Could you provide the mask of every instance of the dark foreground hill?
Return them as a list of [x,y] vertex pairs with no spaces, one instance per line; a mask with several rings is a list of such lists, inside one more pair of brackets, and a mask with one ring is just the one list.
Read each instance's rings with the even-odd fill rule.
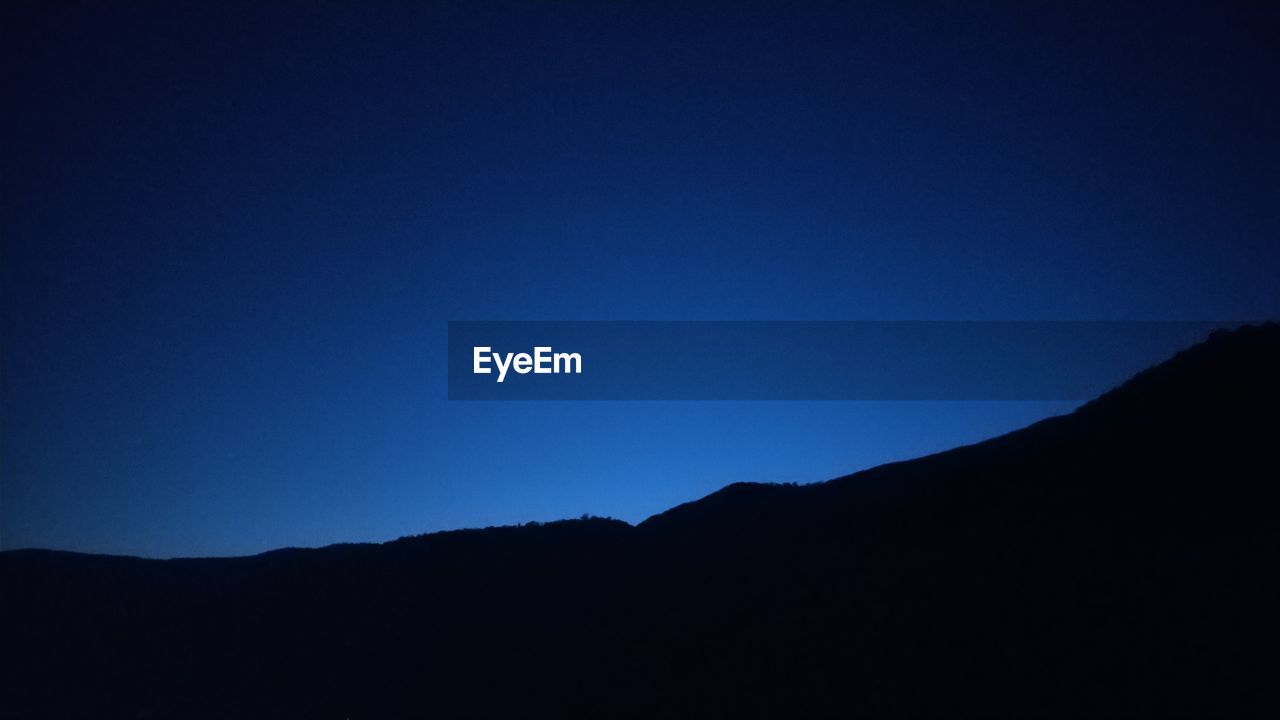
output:
[[1222,332],[1076,411],[983,443],[810,486],[735,485],[631,527],[617,521],[589,520],[427,535],[388,543],[280,551],[247,558],[159,561],[32,551],[0,553],[0,715],[7,717],[181,718],[580,717],[1280,717],[1280,471],[1280,326]]

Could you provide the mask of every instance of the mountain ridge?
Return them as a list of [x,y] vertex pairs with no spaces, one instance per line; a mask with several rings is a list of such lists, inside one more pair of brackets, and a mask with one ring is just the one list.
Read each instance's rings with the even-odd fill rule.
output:
[[[1222,357],[1223,352],[1237,352],[1245,346],[1253,348],[1253,343],[1262,343],[1268,352],[1280,353],[1280,323],[1269,323],[1247,324],[1231,330],[1215,330],[1205,341],[1180,351],[1168,359],[1142,371],[1069,413],[1050,417],[1000,435],[921,456],[889,462],[826,480],[803,484],[789,483],[733,482],[701,498],[682,503],[654,514],[635,524],[614,518],[591,516],[595,520],[606,520],[635,528],[662,523],[667,516],[709,501],[713,502],[725,495],[754,492],[769,493],[771,498],[780,493],[873,477],[901,465],[914,463],[999,441],[1010,436],[1018,436],[1078,415],[1094,412],[1097,407],[1124,401],[1135,392],[1142,390],[1150,391],[1150,384],[1169,381],[1168,374],[1178,370],[1185,371],[1198,364],[1208,362],[1240,364],[1240,357],[1229,361]],[[48,552],[97,557],[125,557],[150,560],[234,559],[300,551],[326,550],[348,546],[377,547],[408,540],[433,536],[491,531],[577,522],[576,517],[551,521],[433,531],[382,541],[341,542],[317,547],[281,547],[247,555],[221,556],[179,556],[167,558],[149,558],[138,556],[37,548],[22,548],[0,551],[0,553]]]
[[1268,662],[1280,641],[1272,608],[1280,605],[1280,583],[1271,569],[1280,553],[1274,521],[1280,502],[1274,453],[1280,403],[1280,326],[1271,323],[1215,335],[1069,413],[988,440],[806,486],[736,483],[636,524],[595,518],[407,536],[390,542],[279,550],[246,557],[159,560],[27,551],[0,553],[1,716],[86,717],[508,717],[515,714],[563,717],[992,716],[1267,717],[1279,710]]

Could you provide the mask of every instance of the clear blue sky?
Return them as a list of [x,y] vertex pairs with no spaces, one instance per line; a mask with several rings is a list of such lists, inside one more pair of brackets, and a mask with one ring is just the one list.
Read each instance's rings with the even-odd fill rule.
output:
[[634,521],[737,480],[809,482],[987,437],[1072,407],[1061,403],[454,403],[445,400],[445,321],[501,319],[1273,319],[1280,310],[1280,92],[1276,9],[1123,2],[1036,10],[1023,3],[773,3],[350,3],[102,4],[11,2],[0,8],[4,61],[0,284],[3,318],[0,544],[163,556],[241,553],[592,513]]

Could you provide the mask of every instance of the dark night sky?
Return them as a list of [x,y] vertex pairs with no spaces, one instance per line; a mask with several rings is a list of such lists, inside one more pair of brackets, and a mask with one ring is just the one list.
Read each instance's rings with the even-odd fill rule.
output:
[[1280,308],[1280,49],[1277,16],[1262,3],[1107,3],[1031,8],[1029,3],[740,4],[652,3],[4,3],[0,13],[3,54],[2,401],[0,544],[153,555],[227,554],[594,513],[633,521],[736,480],[808,482],[978,439],[1072,407],[1063,403],[450,403],[444,398],[447,319],[1272,319]]

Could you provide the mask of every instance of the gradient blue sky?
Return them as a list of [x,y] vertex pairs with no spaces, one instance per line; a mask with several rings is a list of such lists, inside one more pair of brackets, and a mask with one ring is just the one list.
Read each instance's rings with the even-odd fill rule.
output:
[[1277,10],[1176,3],[1064,3],[1058,9],[1021,3],[585,3],[84,3],[10,2],[0,9],[4,109],[0,284],[3,318],[0,544],[163,556],[250,553],[280,546],[383,539],[433,530],[600,513],[634,521],[737,480],[809,482],[983,438],[1071,408],[1070,403],[451,403],[445,400],[445,321],[504,319],[1273,319],[1280,310],[1280,111]]

